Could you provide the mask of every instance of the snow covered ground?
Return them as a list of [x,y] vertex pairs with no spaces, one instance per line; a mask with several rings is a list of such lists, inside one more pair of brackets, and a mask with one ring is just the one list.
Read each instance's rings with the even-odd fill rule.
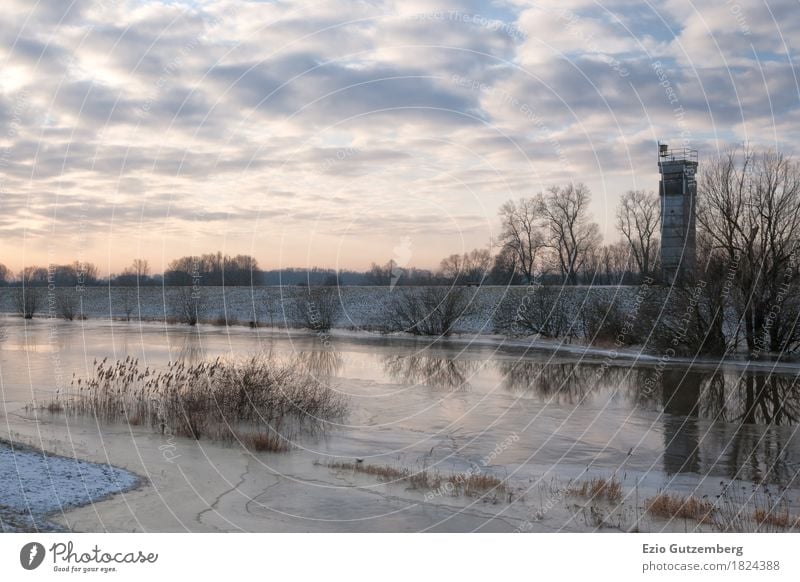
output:
[[[229,323],[247,324],[256,321],[260,325],[283,327],[298,327],[296,308],[307,300],[308,289],[296,286],[272,286],[268,287],[201,287],[203,319],[211,321],[225,317]],[[71,297],[77,305],[82,304],[82,311],[89,319],[106,318],[128,318],[150,320],[163,320],[175,315],[181,288],[156,286],[137,289],[129,287],[86,287],[80,294],[73,288],[59,288],[55,290],[56,297]],[[392,289],[384,287],[340,287],[332,289],[337,293],[342,308],[334,327],[344,329],[380,330],[385,328],[387,307],[401,293],[413,288],[396,287]],[[492,317],[501,301],[521,302],[527,291],[527,287],[482,286],[468,289],[473,295],[471,313],[460,320],[453,331],[463,333],[492,333],[494,329]],[[588,297],[619,298],[623,306],[634,299],[638,287],[565,287],[562,292],[578,307]],[[14,299],[15,288],[1,288],[0,293],[0,312],[12,313],[16,311]],[[47,288],[41,288],[40,309],[37,315],[47,316]]]
[[3,531],[30,530],[34,529],[47,530],[53,527],[50,517],[71,509],[103,499],[111,495],[136,487],[141,479],[130,472],[106,465],[44,453],[38,450],[0,441],[0,527]]

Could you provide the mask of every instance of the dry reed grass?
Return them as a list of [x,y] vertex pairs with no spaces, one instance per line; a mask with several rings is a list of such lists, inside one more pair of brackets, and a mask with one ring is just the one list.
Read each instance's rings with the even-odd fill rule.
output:
[[645,501],[645,508],[652,515],[668,519],[680,518],[689,519],[702,523],[712,523],[714,508],[714,504],[709,501],[691,496],[684,497],[665,493],[661,493]]
[[571,495],[587,498],[591,500],[606,500],[612,503],[619,502],[623,496],[622,484],[613,477],[608,479],[602,478],[594,478],[569,487],[566,492]]
[[288,450],[287,432],[303,430],[314,430],[344,415],[347,409],[347,400],[332,388],[311,377],[298,364],[283,364],[266,355],[257,355],[245,359],[233,360],[218,358],[212,361],[195,364],[172,362],[162,372],[150,368],[140,369],[137,359],[130,358],[111,364],[105,359],[95,363],[94,376],[87,381],[73,380],[69,394],[59,395],[45,407],[50,411],[64,411],[68,414],[91,416],[108,423],[120,422],[151,427],[165,433],[198,439],[204,437],[229,442],[239,440],[256,450],[275,451]]
[[403,481],[407,483],[414,489],[438,490],[446,492],[451,495],[462,495],[472,497],[477,497],[490,492],[501,494],[508,494],[508,489],[504,481],[493,475],[484,473],[463,473],[443,474],[436,472],[431,472],[426,469],[415,471],[405,468],[398,468],[386,465],[375,465],[362,463],[334,462],[325,465],[331,469],[356,472],[374,476],[383,481]]
[[795,529],[800,528],[800,516],[790,514],[787,508],[778,511],[760,508],[753,512],[753,518],[761,529],[766,525],[781,529]]

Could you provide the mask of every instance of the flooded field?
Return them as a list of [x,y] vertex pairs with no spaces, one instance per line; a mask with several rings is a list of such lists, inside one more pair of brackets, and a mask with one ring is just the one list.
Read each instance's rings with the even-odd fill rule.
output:
[[[433,342],[373,335],[334,334],[324,342],[312,334],[207,326],[189,327],[95,321],[68,323],[7,318],[0,347],[3,409],[0,436],[62,455],[111,464],[145,477],[148,485],[86,507],[67,511],[57,519],[76,530],[145,531],[464,531],[687,530],[707,528],[707,524],[646,516],[644,500],[665,491],[735,504],[772,499],[773,491],[783,491],[780,502],[796,514],[800,445],[796,432],[800,407],[800,392],[794,375],[706,365],[670,368],[536,352],[503,345]],[[348,397],[347,417],[311,434],[291,434],[292,450],[284,453],[254,453],[241,446],[179,437],[124,423],[109,423],[37,409],[70,389],[71,380],[91,375],[96,360],[138,358],[142,367],[163,368],[171,361],[194,363],[220,356],[242,356],[264,352],[301,361],[308,372]],[[620,498],[586,500],[575,485],[594,479],[613,479],[621,485]],[[468,494],[458,492],[459,476],[476,474],[504,484]]]

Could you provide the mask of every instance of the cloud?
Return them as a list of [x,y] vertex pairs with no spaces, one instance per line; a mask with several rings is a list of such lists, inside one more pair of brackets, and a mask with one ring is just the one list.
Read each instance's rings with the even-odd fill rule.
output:
[[[507,198],[530,194],[555,183],[580,178],[594,190],[594,215],[605,223],[620,192],[632,187],[654,189],[657,176],[652,156],[655,140],[689,143],[710,153],[725,143],[745,140],[794,152],[800,138],[800,75],[795,62],[800,36],[795,1],[781,0],[762,5],[676,0],[632,7],[628,1],[565,0],[549,7],[513,0],[489,3],[467,0],[272,2],[117,0],[28,2],[8,1],[0,32],[0,116],[3,188],[1,229],[9,245],[22,236],[37,250],[76,238],[89,219],[100,234],[113,222],[113,243],[111,262],[127,260],[137,245],[120,245],[117,237],[150,235],[167,248],[225,243],[247,253],[260,237],[285,237],[283,261],[305,260],[312,240],[336,249],[338,237],[360,233],[365,242],[348,259],[355,267],[371,263],[370,248],[393,248],[406,233],[440,239],[435,244],[417,245],[414,259],[431,266],[454,246],[483,246],[495,227],[496,208]],[[139,239],[141,248],[156,249],[156,242]],[[271,251],[265,247],[262,264],[269,265]],[[606,237],[615,237],[611,223],[605,224]],[[330,249],[320,248],[321,263]]]

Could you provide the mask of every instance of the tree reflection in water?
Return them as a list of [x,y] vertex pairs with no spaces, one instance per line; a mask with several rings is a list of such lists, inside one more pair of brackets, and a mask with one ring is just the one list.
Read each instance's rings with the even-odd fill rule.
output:
[[480,363],[474,360],[458,359],[447,357],[441,357],[428,354],[415,354],[413,355],[387,356],[383,359],[384,370],[393,380],[410,384],[420,384],[440,389],[457,390],[464,390],[469,389],[469,378],[478,368]]
[[499,361],[497,364],[498,370],[502,376],[505,389],[513,393],[534,394],[554,403],[573,405],[578,403],[593,387],[593,383],[589,377],[589,369],[575,364],[546,363],[525,361]]
[[309,374],[315,377],[319,377],[328,378],[333,377],[338,373],[344,362],[343,356],[338,352],[334,350],[311,350],[313,351],[295,352],[295,359],[300,363]]
[[580,363],[548,363],[529,361],[499,360],[496,367],[502,376],[505,389],[514,393],[529,393],[540,397],[554,404],[575,405],[585,400],[588,395],[600,387],[616,387],[624,384],[626,376],[634,371],[625,368],[615,367],[607,368],[602,375],[598,375],[599,365]]
[[196,364],[206,359],[206,349],[201,340],[199,332],[194,328],[191,332],[182,336],[182,342],[178,354],[171,358],[177,361],[181,361],[187,364]]
[[668,370],[662,374],[660,399],[662,407],[665,449],[664,456],[664,469],[669,474],[686,472],[719,473],[731,479],[745,479],[750,481],[787,484],[795,480],[800,466],[792,431],[785,428],[797,425],[800,395],[796,377],[747,372],[742,374],[708,373],[680,370]]
[[535,394],[550,403],[573,406],[585,401],[594,392],[611,391],[627,399],[630,405],[649,409],[658,415],[654,421],[662,430],[664,443],[663,468],[667,474],[688,473],[710,474],[753,481],[786,484],[795,480],[800,469],[799,441],[787,427],[796,426],[800,417],[800,387],[795,376],[746,372],[742,374],[675,369],[658,370],[650,368],[608,367],[598,376],[598,366],[593,364],[551,363],[505,360],[497,363],[505,388],[513,392]]

